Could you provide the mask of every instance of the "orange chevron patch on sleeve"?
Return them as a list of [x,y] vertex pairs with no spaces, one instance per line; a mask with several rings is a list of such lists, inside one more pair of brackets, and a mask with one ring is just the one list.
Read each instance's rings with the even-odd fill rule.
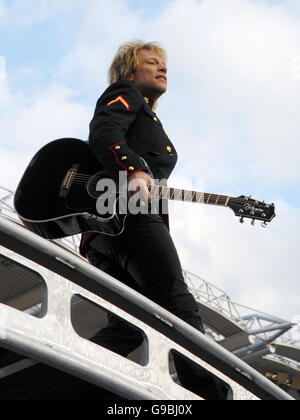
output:
[[126,100],[120,95],[121,96],[119,96],[115,99],[109,102],[107,105],[108,106],[112,105],[113,103],[120,102],[124,105],[128,112],[130,108],[130,106]]

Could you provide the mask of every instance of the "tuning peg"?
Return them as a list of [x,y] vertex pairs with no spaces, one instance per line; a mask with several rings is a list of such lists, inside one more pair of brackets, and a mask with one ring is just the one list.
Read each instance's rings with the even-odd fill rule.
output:
[[255,219],[253,219],[252,219],[251,224],[253,227],[255,223]]
[[268,227],[267,226],[267,222],[265,221],[260,225],[264,228]]
[[244,223],[244,218],[242,216],[240,219],[240,223]]

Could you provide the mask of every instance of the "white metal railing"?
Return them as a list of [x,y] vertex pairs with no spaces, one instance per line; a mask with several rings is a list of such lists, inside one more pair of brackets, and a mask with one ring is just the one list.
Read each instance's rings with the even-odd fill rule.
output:
[[[47,306],[40,319],[0,304],[0,317],[2,324],[0,342],[3,347],[23,353],[28,357],[60,368],[108,389],[126,398],[153,399],[193,399],[198,397],[174,383],[169,375],[168,358],[170,350],[174,349],[229,385],[233,392],[234,399],[256,399],[254,395],[264,395],[276,399],[292,399],[248,365],[199,332],[146,298],[92,266],[85,261],[11,222],[0,218],[0,236],[1,252],[7,253],[10,259],[15,251],[15,258],[19,258],[21,262],[42,275],[47,285]],[[69,309],[72,296],[79,295],[134,325],[146,334],[149,345],[148,361],[146,365],[138,365],[78,336],[73,329]],[[100,287],[101,291],[100,296],[92,292]],[[43,265],[39,264],[42,258]]]

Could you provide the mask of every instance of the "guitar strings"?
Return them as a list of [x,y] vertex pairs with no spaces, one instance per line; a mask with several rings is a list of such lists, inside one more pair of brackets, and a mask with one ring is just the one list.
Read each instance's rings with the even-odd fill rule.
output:
[[[235,197],[235,198],[223,195],[211,194],[185,190],[156,185],[153,185],[148,185],[148,189],[154,197],[164,198],[166,199],[200,203],[213,204],[217,205],[226,206],[230,198],[232,202],[238,205],[241,205],[245,203],[245,197]],[[89,181],[93,182],[94,177],[96,182],[98,178],[94,175],[83,174],[73,173],[68,174],[72,180],[71,187],[80,188],[86,188]],[[263,202],[265,211],[268,207],[272,207],[271,205],[267,205]],[[216,202],[209,201],[216,198]],[[263,203],[255,203],[256,206]],[[243,217],[247,217],[246,215]]]
[[[193,191],[183,190],[182,189],[170,188],[166,186],[150,185],[149,189],[152,194],[157,194],[161,197],[165,198],[169,198],[175,200],[182,200],[194,202],[205,202],[210,194]],[[78,187],[84,187],[87,185],[88,181],[93,179],[94,175],[82,174],[75,174],[73,177],[72,185]],[[219,195],[219,205],[224,204],[228,196]],[[235,202],[243,203],[244,200],[236,198]]]

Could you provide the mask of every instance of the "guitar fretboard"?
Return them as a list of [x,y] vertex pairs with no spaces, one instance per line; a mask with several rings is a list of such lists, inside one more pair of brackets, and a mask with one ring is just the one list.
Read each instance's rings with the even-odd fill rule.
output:
[[212,194],[194,191],[172,188],[167,187],[163,186],[153,185],[149,185],[148,188],[153,197],[160,198],[164,198],[164,199],[181,201],[199,203],[206,204],[223,206],[227,206],[231,196]]

